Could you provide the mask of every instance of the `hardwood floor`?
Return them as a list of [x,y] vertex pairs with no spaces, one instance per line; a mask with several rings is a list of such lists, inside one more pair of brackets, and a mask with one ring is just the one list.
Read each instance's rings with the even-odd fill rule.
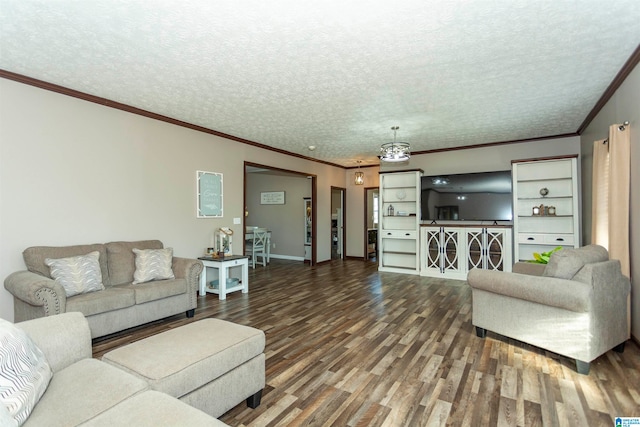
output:
[[222,302],[214,295],[200,296],[195,318],[189,319],[180,315],[94,341],[94,358],[113,348],[206,317],[215,317],[262,329],[266,334],[266,383],[261,406],[251,410],[242,402],[219,419],[232,426],[442,426],[613,426],[615,416],[640,416],[640,348],[630,340],[622,354],[611,351],[592,362],[589,376],[576,374],[573,360],[488,332],[486,339],[477,338],[471,323],[471,291],[466,282],[378,272],[376,264],[357,260],[336,261],[312,268],[298,262],[273,260],[269,266],[250,269],[250,294],[232,293]]

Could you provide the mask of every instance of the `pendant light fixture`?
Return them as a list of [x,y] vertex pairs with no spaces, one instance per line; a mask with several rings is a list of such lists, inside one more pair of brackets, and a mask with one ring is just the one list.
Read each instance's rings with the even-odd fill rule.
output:
[[360,166],[361,162],[360,160],[357,161],[358,165],[358,171],[355,172],[355,185],[363,185],[364,183],[364,173],[360,170]]
[[386,162],[400,162],[409,160],[410,156],[410,147],[409,143],[405,142],[396,142],[396,133],[399,128],[398,126],[394,126],[390,128],[394,133],[394,138],[393,142],[385,143],[381,145],[381,150],[380,160]]

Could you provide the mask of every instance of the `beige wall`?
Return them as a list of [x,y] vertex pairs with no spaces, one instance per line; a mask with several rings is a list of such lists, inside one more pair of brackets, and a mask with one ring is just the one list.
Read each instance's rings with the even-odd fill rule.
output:
[[[303,176],[280,176],[257,173],[249,173],[247,177],[247,187],[246,201],[249,214],[245,220],[246,225],[263,227],[271,230],[271,253],[275,258],[279,258],[304,260],[304,232],[305,220],[304,197],[311,197],[311,180]],[[260,205],[260,192],[285,191],[285,205]]]
[[511,160],[541,157],[580,154],[580,137],[560,138],[461,150],[448,151],[430,154],[412,155],[409,162],[396,165],[385,164],[381,167],[367,167],[361,169],[365,174],[364,186],[355,186],[354,181],[355,169],[346,170],[347,196],[347,256],[364,257],[364,233],[365,221],[364,217],[365,187],[375,187],[379,185],[379,170],[386,171],[410,169],[422,169],[426,175],[437,174],[450,174],[470,172],[481,172],[511,169]]
[[637,129],[640,125],[640,67],[636,67],[581,135],[583,184],[583,207],[584,217],[583,228],[584,242],[591,243],[591,203],[593,147],[593,141],[607,138],[610,125],[630,121],[631,153],[631,190],[630,213],[630,239],[632,288],[631,295],[631,333],[636,339],[640,339],[640,274],[640,133]]
[[384,165],[382,171],[388,171],[406,169],[422,169],[426,175],[465,173],[504,170],[511,170],[511,160],[573,154],[580,154],[580,137],[569,137],[518,143],[463,150],[458,150],[419,155],[413,155],[410,159],[409,164],[394,166]]
[[[236,235],[241,235],[243,225],[233,225],[233,218],[244,218],[243,198],[244,161],[307,173],[318,176],[318,205],[330,207],[330,186],[344,187],[345,173],[342,169],[281,154],[143,117],[0,78],[0,282],[12,272],[25,268],[21,252],[27,247],[37,245],[62,245],[157,238],[174,249],[178,256],[197,257],[210,245],[214,230],[222,226],[232,226]],[[197,170],[224,173],[224,219],[196,219],[195,179]],[[330,259],[330,217],[318,221],[317,262]],[[0,317],[13,320],[13,303],[11,295],[2,287],[0,291]],[[234,244],[234,252],[241,252],[242,245]]]
[[[378,186],[379,167],[364,167],[365,186],[356,186],[353,182],[354,170],[346,170],[281,154],[124,112],[0,78],[0,239],[0,281],[12,272],[24,268],[21,252],[30,245],[64,245],[121,240],[159,238],[179,256],[196,257],[210,244],[214,230],[221,226],[231,226],[239,236],[245,223],[233,226],[233,218],[244,219],[243,190],[244,161],[256,163],[318,176],[318,211],[331,211],[331,186],[346,187],[347,235],[345,255],[360,258],[364,255],[364,219],[365,187]],[[409,165],[400,165],[395,169],[422,168],[426,174],[472,172],[509,169],[513,159],[580,153],[580,139],[575,137],[413,156]],[[224,173],[224,219],[197,219],[195,215],[195,175],[198,170]],[[317,262],[330,260],[330,215],[318,215]],[[0,292],[0,318],[13,319],[12,296],[2,288]],[[638,109],[636,104],[635,115],[623,118],[637,122]],[[234,252],[241,253],[241,245],[235,243]],[[633,90],[638,94],[637,71]],[[246,225],[252,225],[252,215],[251,210]],[[637,224],[635,242],[639,241]],[[634,204],[636,214],[638,203],[636,198]]]
[[346,223],[346,242],[345,253],[346,257],[356,257],[360,258],[364,257],[365,220],[364,217],[365,196],[365,187],[377,187],[379,183],[379,166],[360,168],[364,175],[364,185],[355,185],[354,178],[356,169],[349,169],[344,172],[346,185],[345,195]]

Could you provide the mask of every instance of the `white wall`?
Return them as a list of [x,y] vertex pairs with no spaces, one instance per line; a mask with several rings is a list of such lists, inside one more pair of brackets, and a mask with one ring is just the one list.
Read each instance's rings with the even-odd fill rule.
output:
[[[0,78],[0,282],[14,271],[25,269],[21,251],[30,246],[43,245],[57,246],[123,240],[160,239],[179,256],[197,257],[210,245],[213,231],[221,226],[231,226],[237,235],[241,235],[243,225],[233,225],[233,218],[244,218],[243,194],[244,161],[307,173],[318,176],[318,205],[330,207],[330,186],[344,186],[345,174],[343,169],[282,154],[195,131]],[[197,170],[224,173],[224,219],[196,219],[195,179]],[[317,262],[330,260],[330,217],[318,220]],[[0,291],[0,317],[13,320],[13,297],[2,287]],[[242,247],[234,244],[234,252],[239,253]]]
[[636,67],[581,135],[583,184],[583,202],[584,222],[583,233],[585,242],[591,243],[591,203],[593,148],[593,141],[608,138],[609,125],[622,123],[626,121],[630,121],[631,155],[630,229],[631,275],[632,280],[631,301],[631,333],[636,339],[640,339],[640,171],[640,96],[640,67]]

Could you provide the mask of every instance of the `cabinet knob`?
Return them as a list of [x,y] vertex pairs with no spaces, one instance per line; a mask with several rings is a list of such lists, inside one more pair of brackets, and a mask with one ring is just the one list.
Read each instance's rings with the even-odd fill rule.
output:
[[527,239],[528,241],[532,241],[536,239],[532,237],[528,237]]
[[557,238],[556,241],[563,242],[564,240],[564,238]]
[[406,236],[410,236],[410,233],[405,233]]

